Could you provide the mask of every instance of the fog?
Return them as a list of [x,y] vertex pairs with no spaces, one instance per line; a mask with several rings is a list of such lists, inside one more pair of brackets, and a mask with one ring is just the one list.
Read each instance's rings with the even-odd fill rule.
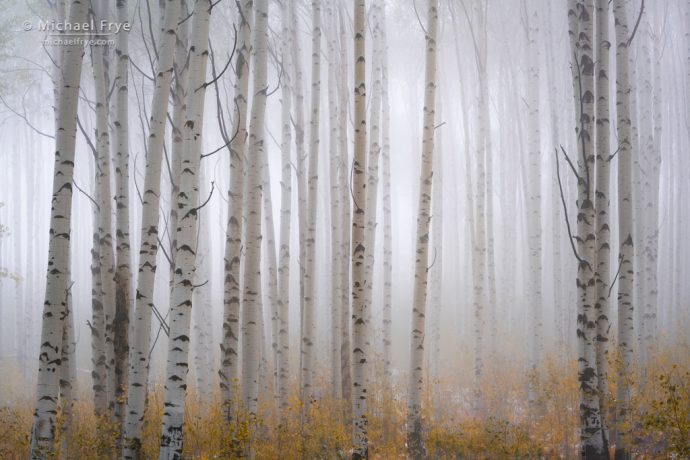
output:
[[[690,217],[690,4],[681,0],[645,1],[366,0],[364,34],[358,35],[359,2],[290,0],[272,1],[183,1],[173,29],[164,27],[165,10],[178,0],[112,3],[90,0],[88,17],[117,25],[120,29],[69,33],[50,27],[69,23],[80,2],[0,1],[0,369],[0,409],[29,410],[39,422],[42,392],[54,385],[54,405],[64,412],[65,398],[79,400],[119,427],[118,455],[130,459],[159,454],[121,447],[144,435],[128,424],[127,378],[110,375],[120,363],[132,379],[138,352],[149,355],[143,386],[166,400],[160,458],[199,458],[212,450],[189,453],[190,430],[185,426],[185,448],[165,438],[179,412],[186,418],[184,399],[172,393],[173,369],[184,358],[181,392],[212,408],[232,400],[270,426],[290,408],[341,401],[345,456],[387,458],[494,454],[490,447],[445,447],[427,431],[493,417],[504,419],[541,439],[551,410],[571,413],[571,438],[537,455],[608,459],[608,450],[643,455],[652,444],[627,440],[613,413],[643,428],[651,404],[632,405],[662,397],[654,376],[687,372],[690,325],[690,244],[683,231]],[[142,271],[151,269],[142,260],[142,213],[153,195],[160,199],[152,296],[141,305],[152,315],[144,349],[135,347]],[[42,374],[49,365],[42,355],[53,314],[60,322],[61,353],[77,367],[66,397],[59,360],[60,387]],[[152,191],[146,177],[159,124],[163,137],[160,188]],[[75,114],[66,111],[72,54],[83,52]],[[69,229],[65,247],[53,229],[58,199],[66,199]],[[256,431],[257,443],[242,447],[246,455],[270,458],[271,435]],[[56,154],[75,135],[73,169],[58,174]],[[555,374],[574,399],[564,407],[545,389]],[[658,427],[665,452],[687,453],[674,445],[674,429]],[[10,458],[30,446],[0,439],[0,456]],[[322,446],[301,455],[334,459],[331,432]],[[587,433],[595,395],[599,435],[572,435],[572,429]],[[99,411],[97,379],[107,380],[109,409]],[[51,276],[67,287],[66,301],[51,297]],[[391,397],[403,415],[392,416],[375,404]],[[98,376],[98,333],[104,336],[104,375]],[[424,442],[416,442],[417,407],[424,413]],[[64,34],[85,40],[76,45],[48,43]],[[378,433],[378,420],[398,426],[396,435]],[[50,246],[70,256],[47,265]],[[73,185],[67,198],[56,191],[54,179]],[[407,449],[384,450],[407,432]],[[189,338],[186,346],[175,346],[170,329]],[[211,11],[208,41],[203,32],[203,10]],[[237,349],[227,352],[229,330],[238,334]],[[238,221],[238,245],[230,246],[233,218]],[[298,408],[300,423],[322,424]],[[630,235],[631,259],[625,259],[623,234]],[[31,437],[32,458],[43,458],[36,448],[38,435]],[[162,118],[156,118],[156,96],[164,103]],[[63,127],[76,115],[78,121],[70,135]],[[534,452],[513,450],[515,458],[534,457]],[[361,62],[356,48],[359,35],[365,43]],[[369,414],[369,434],[357,421]],[[229,320],[235,294],[239,316]],[[431,161],[433,174],[425,178],[424,161]],[[363,86],[355,68],[364,61]],[[619,393],[626,378],[631,393]],[[687,415],[688,397],[678,403]],[[99,325],[97,304],[106,315]]]

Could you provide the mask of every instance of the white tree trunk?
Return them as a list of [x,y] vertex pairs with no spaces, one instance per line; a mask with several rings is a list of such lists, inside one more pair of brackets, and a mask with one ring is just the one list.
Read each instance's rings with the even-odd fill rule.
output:
[[338,261],[347,256],[348,252],[343,253],[340,241],[341,232],[340,227],[345,223],[340,221],[341,195],[339,190],[338,177],[339,160],[338,153],[338,115],[337,74],[339,70],[339,65],[337,47],[337,3],[329,0],[325,16],[328,20],[327,25],[328,53],[329,57],[328,66],[329,146],[328,144],[330,199],[330,255],[332,259],[330,283],[330,355],[330,386],[332,398],[339,400],[342,396],[341,379],[341,361],[340,357],[341,349],[341,283],[343,278]]
[[528,357],[530,380],[528,399],[531,409],[536,405],[536,378],[541,367],[542,361],[544,336],[543,331],[542,296],[542,258],[541,189],[541,141],[539,109],[539,86],[540,82],[539,73],[539,25],[538,8],[534,7],[529,12],[526,26],[529,45],[528,54],[528,84],[527,93],[528,115],[528,127],[527,131],[528,143],[527,214],[529,265],[529,300],[530,316],[528,320],[528,336],[529,344]]
[[107,329],[103,284],[103,272],[101,264],[101,247],[100,243],[102,236],[101,220],[102,212],[100,206],[103,200],[101,196],[103,191],[102,183],[103,179],[100,156],[109,149],[108,118],[106,95],[106,86],[104,68],[104,52],[101,46],[91,46],[91,57],[95,95],[97,103],[96,118],[96,150],[93,151],[95,163],[94,197],[98,205],[95,211],[92,256],[92,324],[91,328],[92,338],[92,361],[93,365],[92,382],[95,410],[98,415],[105,416],[108,408],[108,385],[111,383],[108,378],[108,362],[106,352],[106,327]]
[[231,159],[229,201],[226,245],[225,250],[224,313],[221,348],[221,368],[219,372],[221,395],[227,421],[231,420],[235,412],[234,408],[238,401],[237,389],[239,384],[239,331],[241,288],[240,273],[242,243],[242,217],[243,213],[245,162],[247,135],[247,106],[249,74],[249,62],[251,51],[250,39],[252,3],[246,0],[242,3],[237,3],[239,24],[237,55],[235,66],[234,104],[237,109],[234,125],[235,136],[230,143]]
[[161,167],[163,153],[168,102],[173,72],[173,56],[176,38],[177,23],[180,13],[182,0],[168,0],[165,9],[165,18],[159,34],[159,58],[151,107],[147,145],[148,154],[144,182],[137,287],[135,299],[135,318],[132,331],[129,365],[130,364],[125,418],[123,459],[138,459],[141,443],[141,435],[148,385],[151,322],[152,318],[154,286],[159,238],[158,228],[160,215],[159,207],[160,201]]
[[188,359],[192,295],[196,261],[198,174],[201,155],[206,69],[208,58],[208,46],[209,26],[212,3],[208,0],[196,0],[193,13],[190,45],[188,91],[186,102],[186,120],[183,128],[185,147],[185,152],[182,162],[178,203],[179,220],[176,232],[178,245],[175,256],[175,270],[169,318],[169,336],[164,403],[164,410],[159,459],[181,459],[183,444],[183,430],[188,367]]
[[382,81],[382,149],[381,153],[383,170],[382,196],[383,204],[383,300],[383,353],[385,386],[390,388],[392,381],[392,371],[391,367],[392,353],[392,253],[391,178],[390,149],[390,107],[388,87],[388,48],[386,35],[385,3],[382,8],[382,12],[380,21],[381,25],[382,59],[381,63]]
[[307,184],[308,188],[306,210],[306,225],[305,258],[302,262],[304,266],[304,287],[301,318],[301,338],[300,343],[301,365],[300,384],[302,408],[313,398],[314,361],[315,325],[315,311],[314,298],[316,293],[315,286],[316,265],[315,261],[316,251],[316,228],[318,171],[321,86],[320,82],[321,76],[320,66],[321,44],[321,12],[320,1],[314,0],[312,4],[312,47],[310,124],[309,139],[308,170]]
[[279,362],[278,379],[279,415],[283,416],[288,407],[289,363],[289,348],[290,262],[290,244],[292,185],[292,171],[291,148],[292,139],[291,122],[292,81],[291,40],[291,4],[291,0],[284,0],[281,9],[281,33],[282,37],[281,54],[283,58],[283,81],[281,87],[281,196],[279,262],[278,270],[279,308]]
[[351,222],[350,165],[348,149],[348,128],[349,124],[348,113],[349,102],[348,73],[348,63],[346,33],[344,17],[345,12],[342,8],[339,13],[340,53],[339,59],[341,70],[338,85],[339,108],[338,121],[339,125],[338,138],[338,147],[339,165],[338,180],[341,206],[340,213],[341,231],[340,238],[341,252],[343,256],[340,260],[339,270],[341,275],[340,286],[341,341],[341,353],[340,357],[341,371],[341,392],[347,408],[351,407],[352,403],[351,396],[352,392],[351,337],[350,281],[351,227],[347,224]]
[[[69,266],[71,209],[77,110],[83,51],[83,47],[80,43],[66,46],[61,50],[60,63],[62,71],[58,83],[59,87],[56,113],[55,154],[55,164],[52,195],[47,280],[41,333],[36,404],[31,435],[31,458],[43,458],[53,453],[54,446],[59,389],[58,385],[63,328],[70,271]],[[70,23],[81,23],[87,20],[87,4],[80,0],[71,0],[68,17]]]
[[366,322],[370,305],[366,304],[366,285],[371,280],[366,279],[365,263],[366,259],[365,235],[366,215],[366,142],[367,132],[366,109],[365,52],[365,0],[357,0],[354,4],[354,101],[355,105],[354,116],[355,143],[354,150],[353,178],[351,188],[354,211],[352,218],[352,283],[351,287],[352,305],[352,391],[353,421],[353,460],[368,459],[368,427],[367,406],[369,375],[367,336],[368,332]]
[[417,218],[414,285],[410,353],[410,360],[408,394],[407,435],[408,456],[413,459],[424,459],[426,455],[422,437],[422,393],[424,389],[424,354],[425,318],[428,278],[429,229],[431,213],[435,120],[436,60],[438,9],[438,0],[429,0],[427,18],[426,39],[425,89],[424,106],[422,152],[419,186],[419,198]]
[[595,65],[596,93],[595,119],[596,123],[595,144],[596,157],[595,186],[595,205],[596,214],[594,226],[596,234],[595,283],[596,358],[597,380],[605,446],[607,442],[608,436],[605,422],[606,410],[605,403],[608,398],[608,380],[609,331],[611,324],[609,320],[609,293],[611,281],[610,266],[610,252],[611,238],[609,213],[610,203],[609,193],[610,185],[610,134],[609,83],[610,42],[609,31],[609,0],[596,0],[596,38],[597,56]]
[[632,124],[630,106],[631,85],[629,71],[630,64],[628,43],[629,33],[627,18],[627,0],[614,0],[613,9],[616,37],[616,115],[619,149],[617,162],[618,169],[619,249],[618,310],[618,337],[617,344],[620,361],[618,376],[616,400],[616,435],[615,442],[616,448],[615,459],[620,460],[630,460],[632,441],[630,437],[632,424],[630,417],[631,381],[632,367],[634,363],[634,337],[633,282],[634,270],[633,266],[634,248],[633,227],[632,160]]
[[[132,308],[131,289],[129,205],[129,137],[128,126],[129,122],[128,101],[129,46],[128,41],[129,32],[122,30],[116,34],[115,58],[116,62],[115,88],[114,128],[115,168],[116,244],[115,301],[115,310],[113,320],[113,331],[115,362],[114,368],[115,378],[115,415],[119,423],[124,422],[124,402],[128,376],[129,339],[128,335],[130,312]],[[123,25],[129,21],[128,0],[116,0],[117,22]]]
[[585,458],[601,458],[606,450],[599,404],[596,362],[596,320],[594,306],[596,291],[594,276],[594,268],[596,251],[594,195],[594,177],[595,155],[593,150],[594,86],[593,24],[594,8],[593,0],[583,0],[576,3],[570,1],[568,15],[576,15],[578,32],[571,34],[571,43],[575,52],[575,60],[572,65],[576,111],[578,196],[577,201],[578,216],[577,221],[577,251],[579,259],[577,274],[578,306],[577,336],[578,340],[578,376],[580,384],[580,419],[581,455]]
[[257,0],[254,4],[254,21],[252,54],[253,66],[253,87],[255,92],[253,96],[249,129],[248,148],[247,188],[246,209],[246,251],[245,256],[242,323],[243,335],[242,360],[242,399],[251,417],[256,417],[258,407],[259,371],[261,328],[261,253],[261,201],[262,197],[261,176],[261,159],[264,148],[264,127],[266,104],[267,78],[267,28],[268,4],[267,0]]

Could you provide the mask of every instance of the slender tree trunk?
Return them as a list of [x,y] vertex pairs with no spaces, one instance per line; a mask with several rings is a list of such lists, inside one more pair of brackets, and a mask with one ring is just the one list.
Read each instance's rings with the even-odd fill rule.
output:
[[[78,97],[83,53],[83,47],[81,43],[66,46],[61,50],[60,63],[62,71],[57,83],[60,87],[56,113],[55,154],[55,165],[53,183],[46,292],[43,312],[36,401],[31,438],[31,458],[39,459],[52,455],[54,448],[57,408],[59,393],[59,373],[64,319],[70,271],[69,267],[71,208]],[[68,17],[70,23],[84,23],[87,19],[87,4],[80,0],[71,0]]]
[[161,167],[163,153],[168,102],[173,72],[173,56],[176,39],[177,22],[180,15],[182,0],[167,0],[164,22],[159,33],[159,58],[152,101],[147,142],[147,163],[145,172],[139,256],[135,302],[135,320],[132,331],[132,346],[130,350],[127,402],[125,417],[123,458],[128,459],[140,458],[141,436],[147,393],[149,371],[151,322],[154,305],[153,300],[156,263],[159,241],[158,227],[160,215],[159,207],[160,201]]
[[102,47],[95,45],[92,49],[92,58],[96,99],[96,143],[98,155],[97,179],[96,180],[99,211],[98,216],[99,250],[98,249],[101,280],[101,299],[103,306],[105,326],[105,359],[106,381],[105,389],[107,408],[110,412],[115,409],[117,381],[115,371],[114,320],[116,304],[115,263],[112,233],[112,205],[113,197],[111,189],[111,159],[107,92],[108,84],[108,75],[106,62]]
[[185,155],[182,159],[178,208],[180,216],[176,232],[178,245],[176,249],[175,260],[176,264],[170,310],[168,354],[166,370],[163,423],[159,459],[181,459],[183,444],[183,432],[187,375],[192,295],[196,260],[198,176],[199,164],[201,156],[206,67],[208,59],[208,46],[209,26],[212,3],[208,0],[196,0],[193,13],[190,45],[188,90],[186,102],[186,120],[184,126]]
[[[103,264],[104,249],[102,245],[105,230],[111,228],[104,223],[104,218],[109,218],[110,200],[110,182],[105,182],[106,177],[104,168],[109,168],[110,137],[108,131],[108,117],[107,86],[105,70],[105,58],[102,46],[91,45],[91,61],[96,101],[96,189],[95,198],[98,203],[98,208],[95,218],[95,224],[98,229],[94,232],[93,263],[92,268],[94,297],[92,306],[93,312],[92,338],[94,367],[93,382],[95,410],[98,415],[105,415],[111,401],[109,395],[114,391],[111,387],[112,381],[109,377],[110,368],[108,351],[112,345],[107,343],[109,326],[108,322],[109,314],[108,308],[112,307],[112,298],[105,298],[105,277],[108,273]],[[102,208],[104,202],[107,209]]]
[[544,336],[543,331],[542,296],[542,270],[541,195],[541,140],[539,106],[539,88],[540,82],[538,37],[539,33],[539,17],[537,8],[531,8],[528,14],[528,21],[526,26],[529,49],[528,54],[528,85],[527,90],[528,120],[527,139],[528,143],[527,216],[529,260],[529,296],[530,315],[528,322],[529,351],[528,356],[530,379],[528,395],[528,401],[531,409],[535,411],[537,402],[536,385],[542,361]]
[[242,218],[243,214],[245,162],[247,135],[247,107],[249,76],[249,63],[251,51],[251,40],[250,36],[252,11],[252,2],[246,0],[237,4],[238,9],[239,29],[235,67],[234,104],[237,111],[234,124],[234,135],[230,144],[231,163],[230,168],[230,182],[227,233],[225,252],[224,306],[223,335],[221,346],[221,368],[219,372],[221,395],[227,420],[230,421],[236,412],[235,408],[238,401],[237,391],[239,383],[239,332],[241,289],[240,273],[242,242]]
[[274,224],[270,174],[267,150],[263,149],[261,153],[261,185],[263,197],[263,205],[264,223],[266,238],[265,242],[266,254],[265,263],[267,267],[267,299],[270,310],[270,346],[266,350],[270,349],[273,355],[273,378],[276,406],[278,411],[280,407],[278,396],[280,392],[278,375],[279,371],[279,345],[278,341],[280,316],[280,311],[278,303],[279,294],[278,287],[278,265],[276,253],[275,228]]
[[312,5],[312,55],[311,78],[311,96],[308,168],[306,218],[306,234],[304,268],[304,288],[301,317],[301,339],[300,343],[301,365],[300,384],[302,405],[303,409],[313,397],[314,360],[315,324],[315,311],[314,299],[316,292],[315,288],[316,224],[318,171],[320,112],[320,82],[321,76],[320,65],[321,43],[321,9],[319,0],[313,0]]
[[392,353],[392,246],[391,183],[390,144],[390,107],[388,87],[388,51],[386,33],[385,2],[382,8],[380,22],[381,26],[382,58],[381,62],[382,84],[382,151],[383,181],[382,185],[383,215],[384,226],[383,231],[383,335],[384,387],[391,388],[392,382],[392,371],[391,367]]
[[292,184],[292,171],[291,148],[292,139],[291,120],[292,82],[291,37],[290,22],[291,0],[284,0],[281,7],[281,15],[282,37],[281,54],[283,58],[283,81],[281,87],[281,127],[281,201],[280,226],[279,264],[278,268],[279,310],[279,367],[278,378],[279,412],[283,424],[284,415],[288,408],[289,373],[289,345],[290,265],[290,251]]
[[246,209],[246,255],[244,273],[244,306],[242,318],[243,323],[242,374],[242,398],[251,417],[256,417],[258,408],[259,370],[261,330],[261,276],[260,272],[261,250],[261,205],[262,191],[260,174],[261,170],[261,159],[264,148],[264,126],[266,106],[267,74],[267,32],[268,0],[256,0],[254,4],[254,21],[252,54],[253,66],[253,85],[254,91],[249,129],[248,148],[247,190]]
[[608,433],[606,425],[607,408],[605,404],[608,399],[608,361],[609,349],[608,345],[610,324],[609,288],[611,283],[610,264],[610,251],[611,239],[609,211],[610,205],[609,191],[610,187],[610,134],[609,81],[610,45],[609,28],[609,0],[596,0],[596,38],[597,56],[595,64],[596,94],[595,118],[596,124],[595,139],[596,163],[595,205],[596,259],[595,273],[596,293],[595,313],[596,323],[596,354],[597,380],[605,446],[608,446]]
[[424,360],[425,310],[427,297],[429,237],[429,225],[431,218],[431,211],[435,116],[436,66],[436,58],[438,11],[438,0],[429,0],[427,17],[426,38],[425,90],[424,107],[422,151],[419,187],[419,198],[417,218],[414,286],[410,354],[410,361],[408,395],[407,436],[408,456],[413,459],[421,459],[427,457],[422,437],[422,413],[421,400],[424,387]]
[[[430,385],[431,383],[432,412],[435,421],[442,416],[443,409],[442,407],[440,381],[441,375],[441,324],[443,304],[443,184],[442,134],[440,130],[434,142],[432,199],[431,224],[432,228],[431,238],[433,253],[428,267],[431,272],[429,300],[430,337],[428,350]],[[440,120],[443,116],[442,107],[442,97],[437,104]]]
[[61,427],[61,457],[65,458],[69,449],[68,438],[68,434],[72,424],[74,407],[78,392],[76,373],[76,344],[74,332],[74,320],[71,287],[74,284],[71,282],[67,292],[67,299],[62,340],[61,360],[59,386],[60,384],[60,402],[62,418]]
[[[373,280],[376,248],[375,250],[378,203],[379,175],[379,161],[381,149],[380,119],[381,115],[381,47],[380,12],[381,6],[379,1],[373,1],[371,8],[372,52],[372,79],[369,122],[371,128],[369,138],[369,149],[367,161],[367,178],[365,207],[366,211],[365,245],[367,249],[365,263],[365,278],[367,282],[364,302],[368,305],[372,305],[374,278]],[[366,320],[369,325],[372,312],[370,308]]]
[[338,180],[338,115],[337,74],[340,68],[339,56],[337,52],[337,3],[329,0],[325,17],[329,19],[327,26],[330,32],[327,34],[329,59],[328,66],[329,147],[329,179],[331,204],[330,209],[330,249],[333,262],[331,266],[330,292],[331,296],[330,301],[330,341],[331,349],[330,356],[331,394],[336,401],[342,398],[341,379],[341,361],[340,357],[341,349],[341,283],[343,279],[343,275],[340,270],[341,264],[337,262],[348,256],[348,252],[343,253],[340,241],[341,232],[339,228],[346,223],[341,222],[339,210],[342,206]]
[[[129,203],[129,173],[128,94],[129,48],[128,39],[129,33],[124,29],[116,34],[115,58],[116,60],[114,121],[115,170],[116,242],[115,307],[113,322],[113,332],[115,363],[115,416],[119,423],[123,423],[128,375],[129,340],[128,335],[130,311],[132,307],[131,298],[131,289]],[[127,7],[127,0],[116,0],[117,21],[120,25],[129,22],[129,13]]]
[[632,165],[632,126],[630,106],[631,85],[629,71],[629,46],[628,42],[629,32],[627,18],[627,0],[614,0],[613,9],[616,37],[616,107],[619,150],[617,162],[618,166],[619,252],[618,305],[618,338],[617,345],[620,362],[618,370],[618,376],[616,400],[616,421],[615,456],[616,460],[630,460],[632,447],[630,411],[632,367],[634,364],[634,341],[633,278],[634,274],[633,261],[634,253],[633,220]]
[[369,459],[368,440],[367,395],[369,376],[366,318],[370,307],[366,302],[365,292],[367,283],[365,267],[366,253],[365,241],[366,211],[366,142],[367,132],[366,109],[365,54],[365,0],[357,0],[354,4],[354,100],[355,104],[354,119],[355,138],[352,189],[354,212],[352,219],[352,285],[351,289],[352,303],[352,390],[353,422],[353,460]]
[[351,254],[351,228],[347,223],[351,222],[350,165],[348,149],[348,127],[349,123],[348,114],[349,100],[348,77],[348,65],[346,31],[344,19],[345,12],[342,8],[339,12],[340,56],[341,72],[338,86],[339,104],[338,124],[339,122],[338,144],[339,166],[338,179],[341,205],[340,214],[341,229],[340,242],[343,256],[340,260],[341,286],[341,299],[340,303],[341,323],[341,390],[347,414],[352,406],[352,402],[351,329],[351,312],[350,303],[351,297],[350,288],[351,258],[345,255]]
[[594,268],[596,253],[594,194],[594,178],[595,154],[593,150],[594,88],[593,22],[594,10],[593,0],[583,0],[575,3],[570,1],[568,16],[576,15],[579,32],[571,35],[571,40],[575,39],[575,61],[572,66],[577,112],[577,175],[578,183],[577,252],[579,259],[577,274],[578,306],[577,336],[578,340],[578,374],[580,385],[580,417],[581,457],[588,459],[608,458],[608,451],[603,433],[598,392],[596,361],[596,319],[594,305],[596,292]]

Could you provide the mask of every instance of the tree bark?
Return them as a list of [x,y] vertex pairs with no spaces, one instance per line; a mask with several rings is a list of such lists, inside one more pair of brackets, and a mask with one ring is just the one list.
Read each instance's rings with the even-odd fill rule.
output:
[[152,99],[147,146],[148,158],[145,172],[139,256],[135,302],[135,319],[132,331],[132,340],[129,363],[130,365],[125,418],[123,459],[136,459],[140,457],[141,435],[147,394],[150,352],[150,341],[152,312],[155,307],[153,302],[154,286],[157,265],[156,261],[159,242],[159,235],[161,167],[167,118],[167,110],[173,72],[173,57],[177,36],[176,31],[181,9],[182,0],[167,0],[164,21],[159,32],[159,57]]
[[421,400],[424,387],[424,356],[425,316],[428,278],[429,226],[431,218],[431,211],[435,121],[436,58],[438,11],[438,0],[429,0],[427,17],[426,38],[425,89],[423,127],[422,153],[419,186],[419,198],[417,218],[414,287],[410,351],[410,360],[408,396],[407,433],[408,456],[413,459],[421,459],[427,457],[422,437],[422,413]]
[[[51,212],[47,280],[42,321],[36,401],[31,438],[31,458],[39,459],[51,455],[54,449],[57,407],[59,394],[59,372],[63,330],[70,270],[69,265],[71,209],[78,98],[83,52],[83,47],[80,43],[66,46],[61,51],[60,61],[62,72],[57,84],[60,86],[56,112],[55,157]],[[80,0],[71,0],[68,17],[70,23],[81,23],[87,21],[87,4]]]
[[267,76],[267,28],[268,0],[257,0],[254,4],[254,21],[252,54],[253,66],[253,84],[254,92],[249,129],[248,154],[246,213],[246,255],[244,271],[244,305],[242,317],[243,340],[242,357],[242,399],[251,418],[256,417],[258,406],[259,372],[262,309],[261,300],[261,278],[260,269],[262,236],[261,231],[261,201],[262,197],[261,176],[261,159],[264,148],[264,126],[266,106]]
[[354,210],[352,218],[352,283],[351,287],[352,307],[352,395],[353,417],[353,460],[369,459],[368,442],[367,394],[369,378],[367,325],[366,320],[370,306],[366,302],[367,283],[365,265],[367,250],[365,246],[366,208],[366,143],[367,131],[366,108],[365,55],[365,0],[357,0],[354,4],[354,101],[355,105],[354,116],[355,142],[352,187],[351,185]]
[[251,51],[251,36],[252,2],[247,0],[237,4],[238,9],[239,27],[235,69],[234,102],[237,112],[234,124],[234,136],[230,144],[230,182],[225,262],[223,338],[220,346],[221,352],[220,387],[226,420],[230,421],[234,416],[239,395],[235,393],[239,387],[239,330],[241,291],[240,268],[241,264],[242,236],[242,217],[243,213],[245,162],[247,138],[247,107],[249,76],[249,63]]
[[631,85],[629,71],[630,64],[628,39],[630,34],[627,19],[627,0],[614,0],[613,9],[616,38],[616,120],[619,144],[618,167],[619,251],[620,272],[618,282],[618,337],[617,346],[620,359],[618,374],[616,401],[616,419],[615,456],[616,460],[628,460],[632,458],[631,449],[632,445],[630,411],[632,366],[634,365],[634,333],[633,278],[634,274],[633,261],[634,253],[633,220],[632,167],[632,124],[630,106]]
[[185,402],[187,383],[190,324],[196,257],[197,224],[198,172],[201,155],[206,69],[208,58],[208,41],[210,16],[213,5],[209,0],[196,0],[193,13],[190,45],[188,91],[186,102],[186,120],[183,128],[185,147],[185,153],[181,165],[180,190],[178,194],[178,209],[180,217],[176,232],[178,245],[175,256],[175,269],[169,319],[169,334],[164,403],[163,424],[160,443],[159,459],[178,459],[182,457]]

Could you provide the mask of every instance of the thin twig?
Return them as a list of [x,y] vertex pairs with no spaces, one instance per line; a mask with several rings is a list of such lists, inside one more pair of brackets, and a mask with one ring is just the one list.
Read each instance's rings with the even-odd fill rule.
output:
[[581,263],[587,263],[579,255],[575,246],[573,242],[574,238],[572,234],[571,226],[569,221],[568,212],[567,206],[565,200],[562,184],[560,173],[560,165],[558,157],[558,151],[559,150],[555,149],[556,162],[558,183],[566,222],[569,239],[573,252],[577,260]]
[[644,10],[644,0],[642,0],[641,3],[640,11],[635,25],[632,33],[626,44],[626,47],[629,47],[632,41],[635,36],[639,26]]
[[91,201],[92,201],[98,211],[100,211],[100,207],[96,200],[93,198],[86,192],[78,186],[75,180],[72,181],[75,187]]
[[613,280],[609,288],[607,298],[610,298],[612,290],[619,276],[621,269],[623,261],[623,257],[619,257],[620,259],[619,265],[617,271]]

